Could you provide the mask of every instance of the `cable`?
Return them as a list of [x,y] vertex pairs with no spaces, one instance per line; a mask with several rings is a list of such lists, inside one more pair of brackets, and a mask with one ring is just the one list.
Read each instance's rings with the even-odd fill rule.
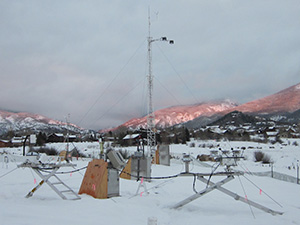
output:
[[96,100],[87,111],[83,116],[79,122],[78,123],[79,126],[85,118],[90,112],[97,103],[103,96],[104,94],[114,82],[121,73],[129,63],[136,54],[138,51],[143,45],[145,41],[144,39],[141,45],[140,45],[129,59],[121,69],[112,80],[106,87]]
[[113,168],[119,171],[121,175],[123,173],[127,175],[131,176],[135,178],[140,178],[144,177],[142,178],[150,180],[153,179],[169,179],[177,177],[185,173],[181,173],[173,175],[165,176],[158,177],[154,177],[138,176],[134,175],[123,170],[122,170],[115,168]]
[[71,171],[63,172],[58,172],[55,174],[67,174],[71,173],[78,172],[87,168],[89,166],[84,166],[86,167],[82,167],[82,168]]
[[141,110],[140,108],[141,112],[140,110],[141,115],[146,115],[147,113],[147,108],[146,104],[143,104],[147,102],[146,99],[146,95],[147,95],[145,90],[146,90],[147,77],[145,75],[143,82],[142,86],[143,84],[141,99]]
[[247,199],[247,195],[244,187],[241,181],[240,176],[238,176],[239,181],[243,190],[246,200],[247,201],[251,212],[254,218],[255,218],[254,212],[253,212],[252,208]]
[[[242,176],[258,189],[262,191],[262,193],[263,193],[275,203],[282,208],[284,207],[273,198],[264,191],[252,181],[248,178],[245,176],[245,174]],[[249,175],[253,175],[253,174],[246,166],[246,169],[244,168],[240,165],[239,165],[245,172],[251,174]]]
[[[121,171],[121,173],[124,173],[135,178],[139,178],[143,177],[144,179],[153,180],[158,179],[156,180],[163,179],[169,179],[177,177],[181,175],[183,173],[181,173],[174,175],[167,176],[155,177],[138,176],[132,174],[124,171]],[[120,171],[119,169],[118,171]]]
[[154,76],[155,80],[157,80],[159,83],[169,94],[179,105],[183,105],[169,90],[163,85],[164,84],[160,82],[160,80],[155,77]]
[[0,176],[0,179],[5,176],[9,174],[15,170],[19,168],[17,167],[12,170],[8,172],[3,175]]
[[146,115],[147,113],[147,104],[143,104],[147,102],[146,100],[147,96],[148,89],[147,91],[146,87],[148,74],[147,75],[148,71],[148,56],[145,55],[145,64],[144,79],[142,91],[141,100],[141,115]]
[[11,153],[7,153],[7,157],[8,155],[11,162],[13,162],[17,167],[17,163],[15,158],[13,157]]
[[193,190],[196,194],[200,193],[196,190],[195,186],[196,180],[197,175],[196,174],[192,174],[194,175],[193,184]]
[[168,62],[174,71],[180,79],[181,81],[190,93],[192,97],[193,97],[196,102],[200,102],[199,101],[194,95],[187,85],[184,81],[183,79],[179,74],[173,65],[168,58],[164,53],[158,44],[156,44],[161,52]]
[[243,177],[256,187],[260,190],[268,197],[278,205],[282,208],[283,208],[283,206],[270,196],[264,191],[253,182],[244,175],[243,176]]
[[35,182],[36,180],[36,179],[31,169],[30,170],[30,171],[32,175],[32,176],[34,179]]
[[[163,182],[153,186],[149,188],[146,188],[146,190],[149,194],[149,190],[151,190],[159,187],[173,180],[167,180]],[[129,198],[130,199],[137,196],[138,195],[140,195],[138,193],[134,195]]]
[[[89,166],[84,166],[86,167],[82,167],[82,168],[71,171],[63,172],[57,172],[54,174],[68,174],[80,171],[81,170],[85,169]],[[51,173],[50,172],[46,170],[54,169],[52,168],[44,168],[40,169],[40,170],[47,173]]]
[[165,184],[168,182],[172,181],[170,180],[166,180],[168,181],[165,181],[161,183],[156,185],[149,188],[146,189],[149,190],[156,188]]
[[144,78],[143,79],[139,81],[136,85],[137,86],[135,86],[124,95],[114,104],[99,117],[96,121],[100,120],[101,119],[109,112],[117,105],[126,97],[137,87],[138,87],[141,82],[142,82]]
[[245,173],[250,173],[248,174],[253,175],[253,173],[248,169],[246,165],[242,162],[243,164],[246,168],[245,168],[239,164],[239,166],[243,169]]
[[213,174],[220,165],[222,163],[219,163],[212,171],[208,179],[207,183],[206,188],[208,188],[210,181],[211,178]]

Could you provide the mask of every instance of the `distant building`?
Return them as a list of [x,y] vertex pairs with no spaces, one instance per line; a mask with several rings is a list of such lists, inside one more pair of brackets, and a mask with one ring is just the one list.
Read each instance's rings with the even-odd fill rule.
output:
[[64,142],[65,139],[63,134],[61,133],[54,133],[50,134],[47,138],[47,142]]
[[77,136],[75,135],[70,135],[69,134],[68,139],[66,138],[67,141],[72,142],[76,142],[77,140]]
[[0,140],[0,147],[11,147],[12,145],[10,141],[6,140]]
[[[21,137],[14,137],[11,139],[11,143],[13,147],[18,147],[23,146],[23,141],[24,143],[25,138]],[[29,142],[28,138],[27,141],[28,142]]]
[[134,145],[138,144],[140,136],[142,135],[139,134],[130,134],[126,135],[123,139],[125,142],[125,144],[130,145],[128,146],[133,145]]

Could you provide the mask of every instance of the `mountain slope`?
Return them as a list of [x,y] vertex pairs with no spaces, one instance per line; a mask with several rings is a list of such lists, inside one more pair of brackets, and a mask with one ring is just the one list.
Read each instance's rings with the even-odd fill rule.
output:
[[[177,106],[159,110],[155,112],[155,122],[157,127],[166,127],[184,123],[185,126],[191,128],[196,128],[213,122],[230,112],[235,111],[239,111],[244,113],[257,114],[269,114],[275,116],[288,113],[289,114],[299,109],[300,109],[300,83],[299,83],[272,95],[256,100],[238,106],[230,101],[228,101],[209,103],[203,103],[195,105],[183,106]],[[147,117],[135,118],[121,125],[122,126],[134,128],[143,127],[143,129],[146,125]]]
[[215,124],[218,122],[214,122],[221,118],[226,114],[228,114],[233,111],[237,111],[242,112],[247,114],[258,115],[265,117],[266,119],[270,119],[276,121],[291,123],[298,123],[300,120],[299,114],[300,106],[300,83],[299,83],[274,94],[260,99],[249,102],[219,113],[214,115],[210,117],[205,117],[201,116],[184,124],[188,128],[198,128],[202,126],[208,125],[210,123]]
[[247,124],[254,124],[254,123],[263,121],[263,119],[255,116],[245,114],[241,112],[237,111],[233,111],[218,119],[209,125],[216,125],[224,127],[227,126],[233,126],[238,127]]
[[[155,111],[155,123],[157,127],[166,127],[171,126],[189,121],[201,116],[204,116],[208,117],[223,111],[228,110],[235,107],[236,104],[228,100],[223,101],[205,103],[202,103],[193,105],[181,106],[176,106],[163,109]],[[145,128],[147,123],[147,116],[142,118],[136,118],[132,119],[121,125],[122,126],[133,128]]]
[[244,113],[250,113],[267,114],[276,113],[289,112],[293,112],[299,109],[300,109],[300,83],[285,89],[279,92],[269,96],[256,100],[243,104],[233,109],[239,111],[240,111]]
[[[236,104],[228,100],[202,103],[193,105],[175,106],[155,111],[155,123],[157,127],[162,128],[184,123],[186,127],[194,128],[202,126],[212,122],[220,118],[226,114],[233,111],[238,111],[250,114],[259,114],[271,117],[271,119],[278,117],[278,121],[298,122],[300,121],[299,116],[300,102],[300,83],[299,83],[272,95],[237,106]],[[61,132],[68,130],[78,133],[84,130],[72,124],[68,125],[66,123],[51,119],[40,115],[23,112],[17,113],[0,110],[0,135],[10,130],[17,131],[15,132],[29,130],[35,132],[41,131],[48,132]],[[145,128],[147,123],[147,117],[141,118],[134,118],[121,125],[128,128]]]
[[264,115],[263,115],[265,118],[273,120],[273,121],[282,122],[296,124],[300,122],[300,109],[290,113],[291,112],[279,113],[275,113]]
[[4,134],[10,130],[12,130],[16,132],[24,131],[28,130],[36,132],[40,131],[59,132],[61,132],[65,130],[69,130],[71,131],[78,132],[82,131],[82,129],[72,124],[69,124],[59,121],[48,118],[41,115],[24,112],[17,113],[0,110],[0,135]]

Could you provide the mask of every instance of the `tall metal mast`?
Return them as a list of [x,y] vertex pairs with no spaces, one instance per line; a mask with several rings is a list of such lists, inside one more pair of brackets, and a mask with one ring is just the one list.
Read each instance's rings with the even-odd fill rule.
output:
[[149,8],[148,15],[148,39],[147,37],[148,43],[148,77],[147,75],[148,81],[148,104],[147,125],[147,149],[148,157],[156,151],[155,145],[156,147],[156,139],[155,120],[155,116],[153,108],[153,85],[152,64],[152,43],[156,41],[167,41],[171,44],[175,44],[173,40],[169,40],[165,37],[162,37],[158,39],[153,39],[151,36],[151,29],[150,10]]

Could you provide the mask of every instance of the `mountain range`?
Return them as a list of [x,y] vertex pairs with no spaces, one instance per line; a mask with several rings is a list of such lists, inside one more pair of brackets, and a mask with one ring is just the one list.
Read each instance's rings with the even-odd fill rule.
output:
[[[290,123],[295,118],[290,116],[294,112],[296,117],[300,115],[295,112],[300,109],[300,83],[292,86],[272,95],[259,99],[240,105],[228,100],[212,102],[183,106],[175,106],[155,111],[155,122],[156,126],[161,128],[171,126],[178,124],[183,124],[189,128],[196,128],[213,122],[225,115],[233,111],[238,111],[249,114],[253,114],[267,116],[275,120],[283,120],[291,117]],[[141,118],[134,118],[121,125],[120,127],[137,128],[146,127],[147,117]]]
[[[219,119],[223,116],[233,111],[237,111],[254,115],[261,115],[273,120],[296,123],[300,121],[300,83],[299,83],[272,95],[243,104],[239,105],[229,100],[207,102],[191,105],[174,106],[155,111],[155,123],[158,128],[163,128],[183,124],[189,128],[194,128],[209,124]],[[63,132],[68,130],[74,133],[81,133],[85,130],[73,124],[69,124],[48,118],[41,115],[23,112],[16,113],[0,110],[0,135],[12,130],[13,131],[28,131],[37,132],[41,131],[46,132]],[[140,118],[134,118],[111,130],[115,130],[121,127],[131,128],[132,129],[145,128],[147,123],[147,117]]]
[[234,110],[240,111],[244,113],[253,113],[264,114],[281,113],[288,112],[290,113],[300,109],[300,82],[299,84],[292,86],[272,95],[256,100],[246,103],[236,107]]
[[18,113],[0,110],[0,135],[8,132],[9,131],[20,132],[20,131],[24,132],[28,131],[33,132],[37,132],[41,131],[46,132],[57,132],[62,133],[67,130],[76,133],[80,133],[83,129],[73,124],[67,124],[67,123],[51,119],[41,115],[31,113],[23,112]]
[[[220,101],[201,103],[192,105],[176,106],[171,107],[159,110],[155,112],[155,122],[156,126],[162,128],[172,126],[190,121],[196,118],[201,117],[209,117],[214,115],[231,109],[237,106],[237,104],[229,100],[223,100],[225,101]],[[125,127],[134,128],[145,128],[147,123],[147,116],[142,118],[136,118],[132,119],[121,125],[121,126]]]

